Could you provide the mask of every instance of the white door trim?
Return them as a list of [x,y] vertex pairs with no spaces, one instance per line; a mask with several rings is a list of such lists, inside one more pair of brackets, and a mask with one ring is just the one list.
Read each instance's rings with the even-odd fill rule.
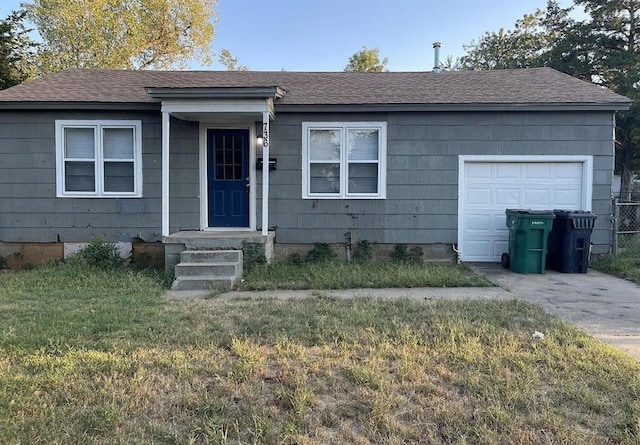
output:
[[458,178],[458,216],[457,221],[458,225],[457,236],[459,256],[463,262],[465,258],[462,249],[464,238],[462,219],[464,208],[464,192],[466,188],[465,177],[465,163],[482,162],[490,163],[501,162],[534,163],[536,162],[545,163],[583,163],[582,192],[582,210],[588,211],[592,211],[593,173],[593,156],[589,155],[459,155]]
[[[223,125],[212,123],[200,122],[199,133],[199,171],[200,193],[200,229],[204,231],[256,231],[256,225],[256,150],[257,140],[254,123],[245,123],[227,124]],[[208,227],[208,185],[207,162],[207,129],[220,129],[233,130],[237,129],[249,131],[249,227],[240,227],[236,228],[228,227]]]

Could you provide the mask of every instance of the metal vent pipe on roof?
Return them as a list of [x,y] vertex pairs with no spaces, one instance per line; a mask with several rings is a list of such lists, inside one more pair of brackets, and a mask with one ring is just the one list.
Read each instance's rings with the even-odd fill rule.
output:
[[440,53],[441,43],[439,42],[435,42],[433,43],[434,53],[434,64],[433,73],[437,74],[440,73]]

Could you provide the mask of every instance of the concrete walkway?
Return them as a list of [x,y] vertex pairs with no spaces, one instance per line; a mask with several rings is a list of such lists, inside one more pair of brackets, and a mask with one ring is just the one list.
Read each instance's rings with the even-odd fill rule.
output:
[[[484,276],[497,286],[485,288],[423,288],[324,290],[286,290],[250,292],[228,292],[217,296],[215,300],[228,300],[238,298],[272,298],[285,299],[321,296],[337,298],[377,297],[382,298],[407,298],[415,300],[434,299],[506,299],[519,298],[525,301],[542,306],[546,311],[584,329],[592,335],[623,350],[640,361],[640,287],[627,281],[592,270],[585,274],[564,274],[548,270],[545,274],[518,274],[502,268],[498,263],[478,263],[469,265],[475,272]],[[209,291],[168,291],[164,297],[175,300],[198,299],[207,298]]]
[[502,268],[499,264],[489,263],[471,264],[472,269],[494,283],[521,299],[541,306],[548,312],[584,329],[592,335],[623,350],[640,361],[640,287],[628,281],[590,269],[587,274],[565,274],[549,270],[544,274],[518,274]]
[[[414,300],[437,299],[491,299],[506,300],[516,298],[512,293],[500,287],[490,287],[446,288],[372,288],[329,290],[278,290],[256,291],[231,291],[217,295],[215,299],[224,301],[241,298],[275,298],[284,300],[288,299],[318,297],[337,298],[346,299],[362,297],[395,299],[400,298],[406,298]],[[167,291],[164,297],[170,300],[184,300],[203,299],[208,297],[210,291]]]

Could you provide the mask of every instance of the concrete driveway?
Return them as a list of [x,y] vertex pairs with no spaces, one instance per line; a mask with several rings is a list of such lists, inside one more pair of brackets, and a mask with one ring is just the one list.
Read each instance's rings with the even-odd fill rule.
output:
[[540,305],[547,311],[575,325],[581,327],[594,336],[625,351],[640,361],[640,287],[625,280],[592,270],[585,274],[566,274],[547,270],[545,274],[518,274],[502,268],[498,263],[476,263],[470,265],[472,269],[497,285],[509,291],[523,300]]

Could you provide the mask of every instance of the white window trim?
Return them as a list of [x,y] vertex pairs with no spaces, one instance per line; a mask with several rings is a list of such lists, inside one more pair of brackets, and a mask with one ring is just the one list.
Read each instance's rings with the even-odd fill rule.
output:
[[[138,120],[55,120],[56,171],[56,197],[88,198],[137,198],[142,197],[142,187],[143,183],[142,170],[142,123]],[[134,133],[134,192],[103,192],[104,182],[103,172],[104,160],[102,146],[103,128],[132,128]],[[97,148],[93,162],[95,162],[95,191],[91,192],[65,191],[64,134],[64,128],[94,128],[95,146]]]
[[[323,122],[302,122],[302,199],[386,199],[386,176],[387,126],[387,122],[334,122],[327,121]],[[320,193],[311,193],[309,189],[310,185],[309,177],[310,169],[309,149],[310,133],[311,129],[328,130],[341,130],[343,147],[346,147],[347,130],[352,129],[377,129],[379,138],[378,155],[378,193],[355,193],[349,194],[347,191],[347,180],[348,162],[346,150],[344,149],[339,162],[341,174],[340,178],[341,182],[340,187],[341,192],[336,194]]]

